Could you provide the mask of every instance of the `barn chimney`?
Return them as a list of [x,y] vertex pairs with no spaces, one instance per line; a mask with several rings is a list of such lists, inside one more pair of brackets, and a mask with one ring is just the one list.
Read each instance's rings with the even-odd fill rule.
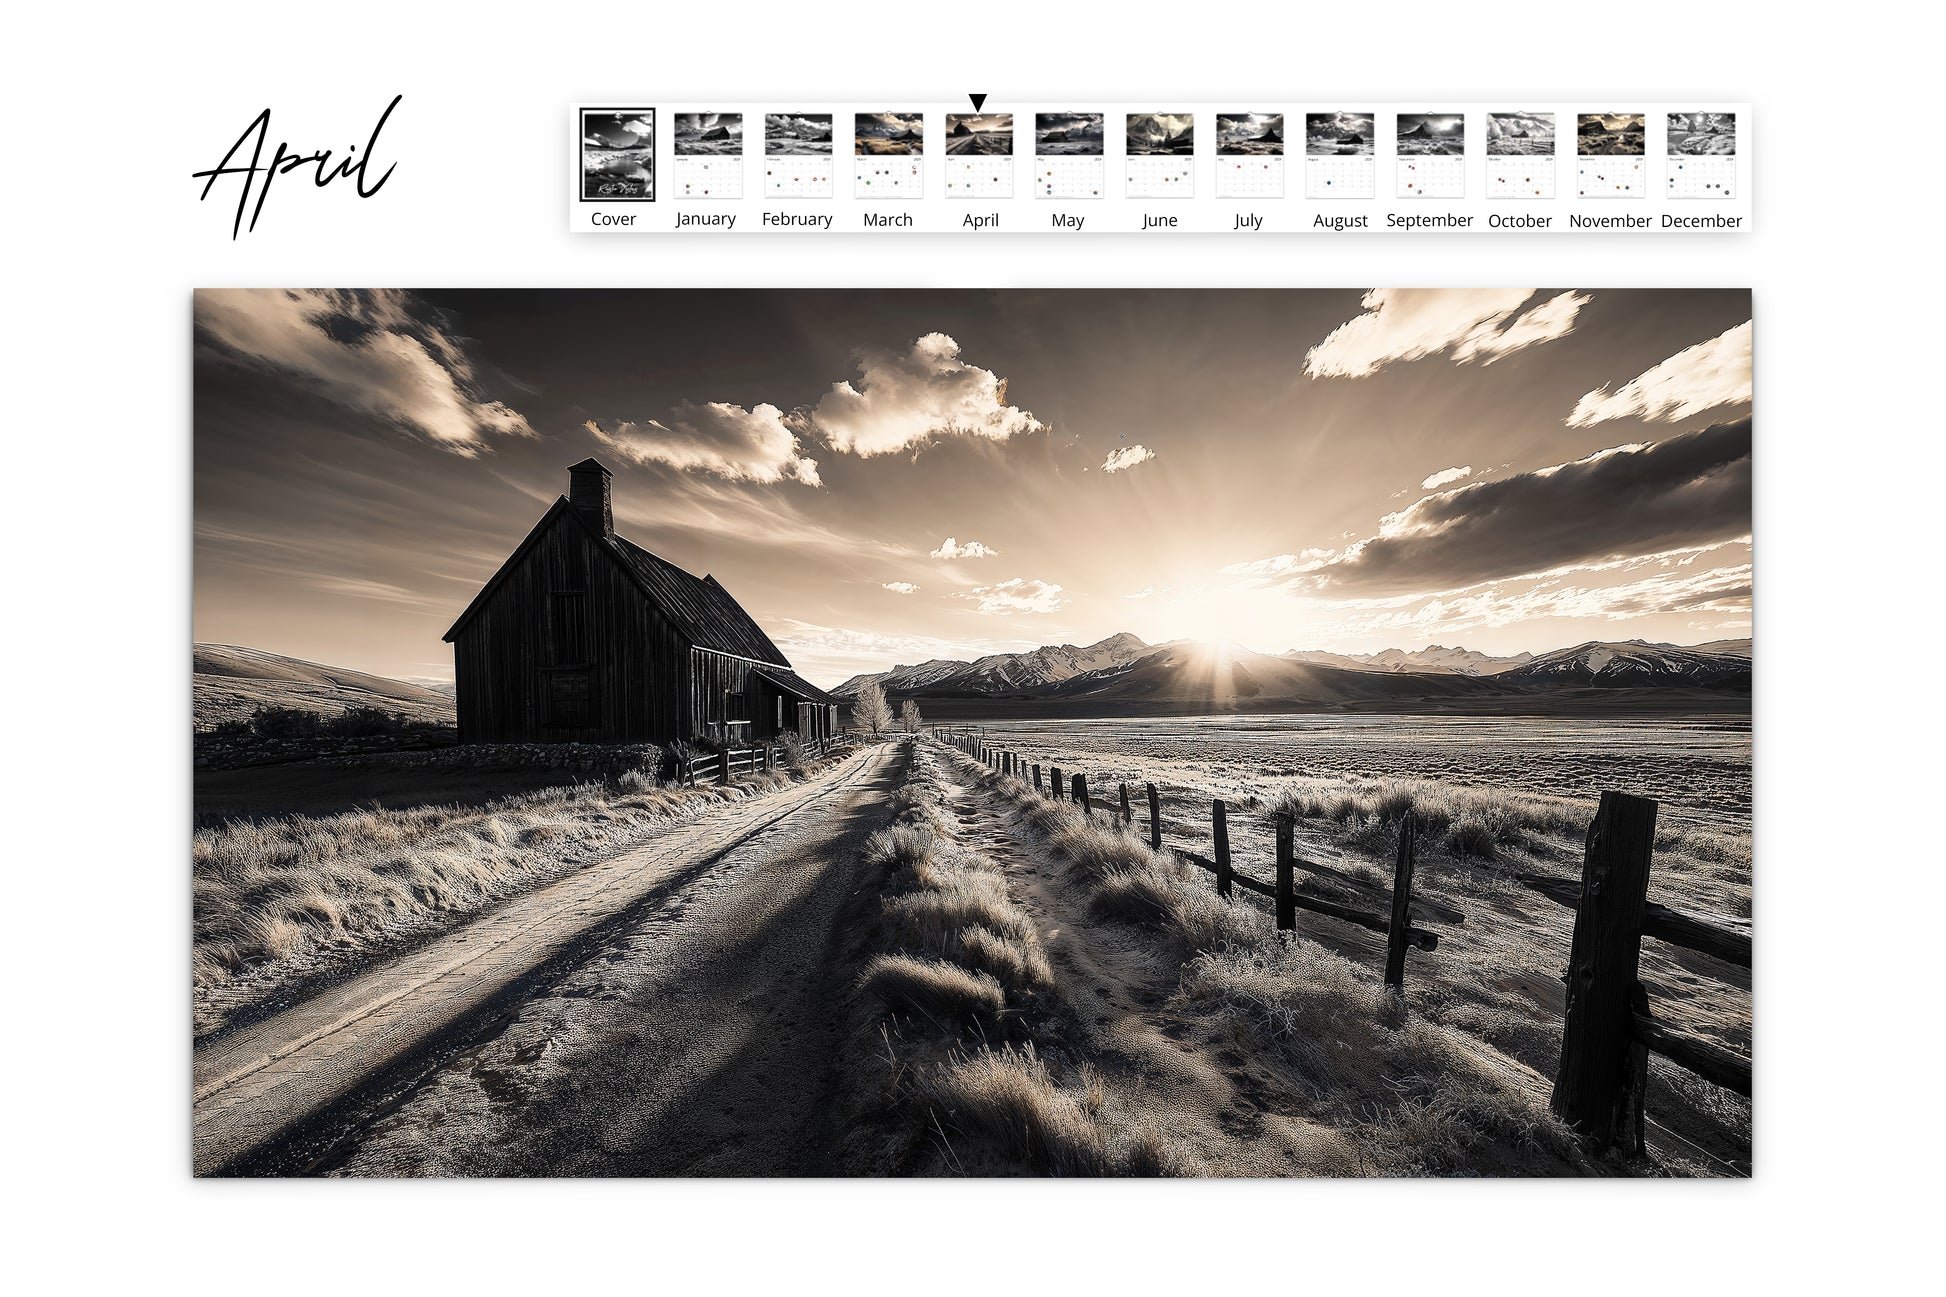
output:
[[569,504],[605,538],[613,538],[613,524],[610,490],[611,471],[591,456],[570,467]]

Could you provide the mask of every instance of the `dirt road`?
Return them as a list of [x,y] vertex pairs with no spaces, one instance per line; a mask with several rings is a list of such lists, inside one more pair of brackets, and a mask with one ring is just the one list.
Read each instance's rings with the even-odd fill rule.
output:
[[[511,901],[422,949],[384,964],[196,1051],[194,1063],[194,1161],[197,1174],[303,1172],[340,1166],[378,1173],[789,1173],[815,1154],[816,1071],[830,1063],[836,1030],[829,958],[862,837],[872,829],[894,763],[882,747],[857,754],[808,784],[724,806],[643,846]],[[734,1135],[762,1151],[761,1126],[740,1113],[747,1102],[792,1138],[764,1152],[738,1155]],[[656,1009],[639,1027],[596,1023],[633,1006]],[[555,1065],[567,1048],[627,1053]],[[491,1148],[481,1141],[468,1104],[493,1117]],[[557,1030],[535,1032],[553,1013]]]

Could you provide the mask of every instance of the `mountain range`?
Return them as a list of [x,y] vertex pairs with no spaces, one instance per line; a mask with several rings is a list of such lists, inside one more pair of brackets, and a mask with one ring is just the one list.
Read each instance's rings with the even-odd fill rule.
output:
[[942,659],[855,676],[832,691],[839,699],[851,699],[866,682],[877,682],[894,702],[906,699],[971,702],[1017,700],[1181,708],[1385,704],[1416,700],[1509,699],[1574,691],[1748,691],[1751,672],[1750,640],[1725,640],[1697,646],[1593,641],[1545,653],[1502,656],[1443,646],[1355,655],[1295,650],[1273,657],[1236,646],[1181,641],[1154,646],[1123,632],[1087,646],[1046,646],[1023,653],[989,655],[970,662]]

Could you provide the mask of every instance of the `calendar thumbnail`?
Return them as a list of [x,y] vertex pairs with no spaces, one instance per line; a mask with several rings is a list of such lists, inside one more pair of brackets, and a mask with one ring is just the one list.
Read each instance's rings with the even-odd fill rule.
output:
[[1463,113],[1401,113],[1396,120],[1397,196],[1401,198],[1428,198],[1457,199],[1465,196],[1465,126]]
[[948,198],[1012,198],[1013,190],[1014,119],[1011,113],[948,114],[945,120],[945,193]]
[[669,191],[676,198],[735,200],[743,196],[743,117],[741,113],[695,112],[674,114],[671,121],[672,164],[673,173]]
[[1313,199],[1372,198],[1376,193],[1375,117],[1372,113],[1332,112],[1306,114],[1306,196]]
[[1554,113],[1503,112],[1488,114],[1485,143],[1487,198],[1552,199],[1555,195],[1556,130]]
[[1280,198],[1284,197],[1284,115],[1259,113],[1218,114],[1216,121],[1216,195],[1222,199]]
[[1640,198],[1646,195],[1645,170],[1646,136],[1643,113],[1592,113],[1579,115],[1577,123],[1577,195],[1586,198]]
[[1194,114],[1132,113],[1126,119],[1127,197],[1141,199],[1193,197]]
[[1670,114],[1667,121],[1667,197],[1686,199],[1726,199],[1735,197],[1737,177],[1736,119],[1734,113],[1696,112]]
[[827,198],[832,196],[834,183],[833,120],[831,114],[767,114],[765,122],[765,194],[770,197],[801,198]]
[[1105,129],[1103,113],[1056,112],[1036,114],[1036,154],[1041,157],[1064,156],[1102,156],[1105,152]]
[[854,136],[854,196],[861,199],[924,197],[923,149],[924,143],[924,114],[891,111],[855,114]]
[[655,198],[654,108],[602,108],[580,110],[581,201],[605,202],[651,202]]
[[1057,112],[1036,114],[1035,196],[1056,199],[1102,198],[1105,184],[1105,130],[1103,113]]

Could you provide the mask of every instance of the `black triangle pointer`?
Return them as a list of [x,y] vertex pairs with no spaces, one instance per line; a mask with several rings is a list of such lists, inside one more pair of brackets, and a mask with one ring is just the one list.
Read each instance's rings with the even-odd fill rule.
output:
[[969,98],[976,112],[982,108],[987,95],[984,92],[979,94],[969,94]]

